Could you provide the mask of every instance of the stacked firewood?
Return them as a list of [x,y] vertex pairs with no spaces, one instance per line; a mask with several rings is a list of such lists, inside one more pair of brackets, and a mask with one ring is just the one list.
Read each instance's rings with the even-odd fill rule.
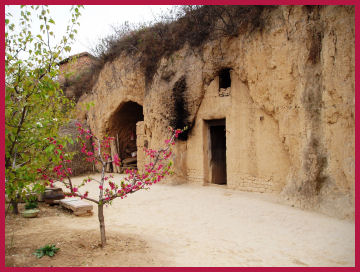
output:
[[118,137],[116,137],[116,141],[112,141],[110,145],[111,153],[113,160],[116,155],[120,158],[120,165],[116,165],[114,162],[112,166],[112,171],[115,173],[123,173],[127,169],[136,169],[137,167],[137,158],[136,145],[134,146],[127,146],[121,153],[119,146],[119,142]]

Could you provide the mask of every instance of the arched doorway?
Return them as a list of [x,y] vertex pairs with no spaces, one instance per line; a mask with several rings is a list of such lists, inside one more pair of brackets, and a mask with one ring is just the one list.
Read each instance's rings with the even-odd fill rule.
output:
[[107,132],[109,136],[115,137],[115,141],[111,144],[111,152],[112,156],[116,153],[120,158],[122,162],[122,168],[120,169],[114,166],[108,170],[115,172],[120,172],[125,168],[137,168],[137,162],[136,127],[136,123],[144,120],[143,111],[143,107],[136,102],[128,101],[129,102],[122,103],[110,118]]

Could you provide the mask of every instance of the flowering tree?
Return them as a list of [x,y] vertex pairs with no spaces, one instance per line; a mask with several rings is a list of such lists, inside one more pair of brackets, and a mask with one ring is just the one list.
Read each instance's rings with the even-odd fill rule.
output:
[[[26,194],[32,191],[40,191],[44,188],[38,183],[36,169],[45,163],[51,161],[52,154],[52,148],[45,138],[58,134],[58,129],[69,121],[69,110],[73,107],[73,103],[63,95],[57,80],[59,73],[58,64],[64,52],[69,52],[71,43],[74,39],[77,30],[81,7],[77,6],[72,7],[69,14],[71,19],[66,31],[59,42],[55,42],[55,35],[53,31],[54,21],[47,6],[20,6],[21,15],[18,23],[8,11],[5,16],[5,175],[6,179],[5,186],[6,193],[13,207],[13,212],[18,213],[17,204],[20,198],[24,198]],[[39,21],[39,29],[35,30],[33,26]]]
[[[56,161],[57,165],[53,168],[38,169],[38,172],[42,174],[42,178],[52,187],[57,182],[61,183],[66,187],[65,195],[69,197],[79,197],[97,204],[98,208],[98,218],[100,226],[101,243],[102,247],[106,245],[105,224],[103,210],[104,205],[111,204],[114,199],[119,198],[123,199],[128,195],[143,189],[149,189],[150,186],[161,181],[166,176],[172,174],[171,169],[172,162],[169,159],[172,153],[171,146],[175,144],[175,140],[183,130],[169,128],[171,135],[165,142],[165,147],[159,150],[145,149],[146,154],[150,159],[150,163],[145,165],[145,173],[139,173],[138,170],[126,170],[127,177],[119,183],[112,181],[113,175],[105,175],[105,170],[108,164],[114,163],[120,166],[120,160],[116,155],[113,159],[105,150],[110,148],[110,142],[115,139],[111,137],[106,137],[102,140],[93,135],[89,130],[84,129],[80,123],[76,123],[80,134],[78,138],[82,146],[81,150],[86,156],[86,161],[101,165],[101,175],[100,180],[91,177],[85,178],[81,184],[74,184],[71,179],[72,172],[70,167],[68,166],[71,160],[66,159],[66,155],[63,150],[63,146],[57,142],[54,138],[48,138],[49,142],[54,146],[54,153],[57,157]],[[99,193],[97,198],[90,197],[89,192],[83,189],[86,184],[92,182],[98,183]],[[80,135],[92,140],[93,150],[88,150],[84,141]]]

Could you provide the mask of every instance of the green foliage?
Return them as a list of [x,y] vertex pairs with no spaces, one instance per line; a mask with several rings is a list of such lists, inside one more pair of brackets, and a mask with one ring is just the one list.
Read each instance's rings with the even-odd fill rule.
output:
[[[64,96],[58,82],[59,68],[58,63],[62,60],[61,56],[71,44],[78,25],[79,7],[71,7],[71,13],[72,23],[67,27],[66,32],[58,44],[52,45],[54,34],[52,27],[56,22],[51,18],[49,8],[45,6],[21,6],[21,16],[20,21],[15,23],[10,13],[6,13],[5,24],[5,171],[6,183],[5,187],[8,197],[15,202],[20,198],[33,191],[43,191],[43,185],[39,180],[37,169],[45,165],[49,167],[56,160],[47,140],[48,137],[57,137],[59,128],[71,118],[70,110],[73,108],[74,104]],[[37,33],[30,27],[37,20],[41,22]],[[58,139],[61,144],[66,145],[67,139]]]
[[59,249],[60,248],[55,248],[57,247],[53,244],[54,245],[45,245],[44,247],[37,249],[35,253],[33,253],[37,258],[41,258],[46,255],[50,257],[52,257],[56,254]]
[[33,200],[29,200],[31,201],[26,202],[25,207],[26,210],[38,208],[38,202]]

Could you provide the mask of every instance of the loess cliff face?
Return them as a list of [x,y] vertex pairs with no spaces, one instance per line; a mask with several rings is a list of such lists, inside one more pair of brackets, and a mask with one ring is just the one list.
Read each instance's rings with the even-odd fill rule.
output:
[[[354,218],[355,170],[355,27],[353,6],[327,6],[310,8],[299,6],[280,6],[262,13],[266,23],[263,29],[249,33],[243,33],[236,37],[220,38],[206,42],[201,48],[193,48],[187,45],[170,56],[162,58],[151,83],[145,85],[145,76],[137,60],[139,56],[122,56],[104,66],[91,93],[81,97],[78,104],[80,118],[85,119],[93,132],[99,136],[112,133],[118,119],[125,118],[126,111],[119,112],[128,101],[137,103],[143,110],[143,121],[139,119],[137,125],[138,166],[141,170],[144,161],[141,148],[145,146],[156,148],[163,144],[168,125],[182,127],[186,125],[190,128],[176,144],[174,161],[176,175],[171,182],[186,182],[213,183],[214,167],[211,161],[211,128],[215,119],[225,125],[226,151],[226,184],[230,187],[248,191],[280,193],[295,206],[317,209],[325,213],[341,217]],[[88,111],[81,110],[83,103],[93,101],[96,105]],[[222,86],[227,79],[222,73],[230,75],[230,85]]]

